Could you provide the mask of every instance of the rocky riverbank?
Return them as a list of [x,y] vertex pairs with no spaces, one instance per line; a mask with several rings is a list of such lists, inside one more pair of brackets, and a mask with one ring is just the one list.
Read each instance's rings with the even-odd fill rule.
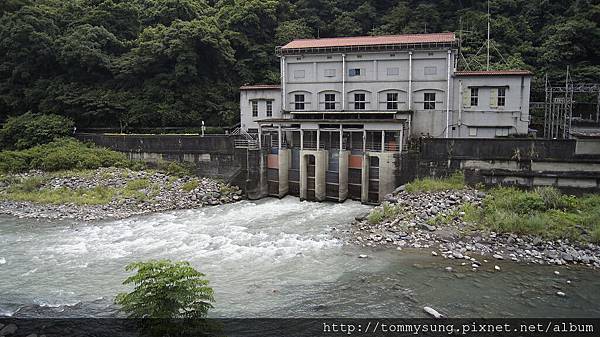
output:
[[48,173],[37,171],[3,176],[0,182],[0,213],[25,218],[72,219],[80,220],[119,219],[149,213],[180,209],[188,209],[234,202],[243,199],[242,191],[235,187],[208,178],[178,177],[155,171],[134,171],[129,169],[111,168],[100,168],[96,170],[59,173]]
[[[368,247],[391,247],[401,250],[405,248],[421,248],[440,258],[464,260],[462,265],[470,265],[475,271],[485,263],[493,264],[494,260],[511,260],[517,262],[558,265],[579,264],[600,269],[600,246],[590,243],[577,243],[566,240],[547,240],[538,236],[495,233],[465,219],[464,207],[481,207],[486,194],[484,192],[469,188],[453,191],[408,193],[401,187],[392,194],[387,196],[386,208],[379,206],[372,211],[370,215],[359,217],[352,224],[353,242]],[[392,214],[378,223],[373,222],[385,212]],[[380,212],[375,217],[372,212]]]

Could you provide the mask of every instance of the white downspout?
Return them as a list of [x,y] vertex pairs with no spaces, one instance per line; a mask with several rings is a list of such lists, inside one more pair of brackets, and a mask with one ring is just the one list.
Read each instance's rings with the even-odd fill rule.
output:
[[409,69],[408,88],[408,110],[411,110],[412,104],[412,53],[413,55],[412,51],[409,51]]
[[287,110],[286,101],[285,74],[285,56],[281,56],[281,63],[280,67],[281,77],[280,75],[281,81],[281,94],[282,106],[282,110],[285,111]]
[[341,110],[344,111],[345,109],[345,102],[346,98],[345,83],[346,73],[345,54],[342,54],[342,94],[341,92],[342,98],[342,103]]
[[446,127],[445,138],[449,138],[450,118],[450,87],[451,65],[451,51],[449,48],[448,52],[447,61],[447,88],[446,109]]
[[461,79],[459,82],[459,95],[458,116],[458,129],[459,133],[458,136],[461,137],[462,119],[462,109],[464,93],[463,92],[463,84]]

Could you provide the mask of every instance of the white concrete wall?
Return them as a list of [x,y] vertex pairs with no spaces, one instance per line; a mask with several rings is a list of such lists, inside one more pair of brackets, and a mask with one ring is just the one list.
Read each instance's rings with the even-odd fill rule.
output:
[[[454,129],[452,133],[453,137],[480,138],[492,138],[503,135],[512,134],[524,134],[528,133],[529,115],[530,76],[458,76],[454,78],[454,102],[452,118],[452,125]],[[506,98],[505,106],[493,106],[491,91],[501,87],[506,88]],[[478,106],[465,105],[465,100],[470,101],[470,88],[478,88]]]
[[[336,93],[336,111],[357,111],[354,106],[354,93],[365,93],[366,99],[366,111],[378,112],[387,111],[386,93],[391,92],[398,93],[398,110],[408,110],[409,72],[409,51],[388,51],[371,53],[345,53],[345,89],[342,83],[343,54],[288,56],[284,57],[284,70],[286,103],[283,110],[294,112],[302,112],[295,109],[294,102],[294,94],[304,94],[306,102],[304,112],[325,112],[324,93]],[[412,73],[413,91],[423,92],[429,90],[434,93],[440,90],[439,99],[444,105],[447,83],[447,50],[437,50],[433,51],[412,51]],[[434,75],[425,75],[425,67],[434,67],[436,71]],[[350,69],[360,69],[360,76],[349,76]],[[417,94],[417,110],[420,103],[422,109],[422,94]]]
[[[281,91],[278,89],[253,89],[251,90],[240,90],[240,114],[241,128],[246,131],[250,129],[258,129],[258,124],[255,120],[270,118],[282,118],[281,103]],[[271,101],[272,103],[273,112],[272,117],[267,117],[266,113],[267,105],[266,101]],[[258,104],[258,116],[254,117],[252,115],[252,101],[256,101]]]

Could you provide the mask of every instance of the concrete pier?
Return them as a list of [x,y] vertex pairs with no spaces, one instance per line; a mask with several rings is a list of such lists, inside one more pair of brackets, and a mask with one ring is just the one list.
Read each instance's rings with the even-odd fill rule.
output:
[[361,202],[363,203],[367,203],[369,199],[369,180],[370,162],[369,157],[367,153],[363,153],[361,173]]
[[287,194],[289,190],[289,169],[291,158],[291,150],[287,149],[279,149],[278,152],[278,196],[281,198]]
[[338,198],[339,196],[338,202],[342,202],[346,200],[348,196],[348,179],[349,159],[350,151],[344,150],[339,150],[339,167],[338,174],[339,172],[338,187]]
[[310,156],[314,156],[315,167],[314,178],[314,197],[315,201],[324,201],[326,197],[326,173],[328,165],[328,150],[300,150],[300,199],[305,200],[309,199],[309,192],[308,194],[309,186],[308,181],[309,177],[308,166]]
[[[361,202],[365,203],[377,201],[379,202],[383,201],[385,195],[390,193],[395,189],[396,161],[396,157],[394,153],[390,152],[366,152],[363,156],[361,179]],[[369,200],[369,195],[371,180],[371,162],[373,157],[379,158],[377,167],[378,175],[377,179],[378,181],[377,191],[378,193],[377,200]]]

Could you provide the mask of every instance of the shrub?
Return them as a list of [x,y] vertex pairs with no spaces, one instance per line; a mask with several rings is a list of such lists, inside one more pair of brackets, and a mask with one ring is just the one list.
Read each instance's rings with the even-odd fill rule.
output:
[[186,192],[190,192],[195,189],[199,186],[199,180],[194,178],[195,179],[192,179],[183,184],[182,189],[183,190]]
[[115,303],[122,306],[121,310],[127,313],[130,318],[200,318],[206,316],[209,309],[213,308],[212,302],[214,302],[213,291],[208,285],[205,275],[196,270],[187,262],[172,262],[168,260],[152,260],[147,262],[137,262],[129,264],[126,268],[127,271],[137,270],[136,274],[127,278],[122,284],[127,285],[134,285],[134,290],[129,293],[121,293],[116,296]]
[[18,184],[20,190],[24,192],[33,192],[38,190],[44,183],[44,179],[40,177],[36,176],[25,179],[19,186]]
[[406,192],[413,193],[430,191],[453,190],[457,190],[465,188],[464,176],[462,172],[455,172],[450,176],[446,178],[424,178],[415,180],[406,185]]
[[14,173],[19,172],[23,172],[29,170],[29,165],[30,157],[27,153],[19,151],[2,151],[0,154],[0,172]]
[[367,221],[372,224],[377,224],[387,220],[395,218],[402,210],[402,207],[398,205],[394,205],[386,202],[384,202],[381,206],[376,208],[371,211],[367,217]]
[[537,235],[551,239],[566,238],[576,241],[592,241],[597,242],[600,238],[600,196],[592,195],[579,198],[563,195],[553,188],[539,188],[533,191],[523,191],[513,188],[493,188],[483,201],[483,208],[478,209],[465,210],[466,214],[465,218],[499,232],[509,232],[523,234]]
[[534,211],[541,211],[546,209],[544,201],[540,195],[534,192],[524,192],[514,188],[496,188],[489,193],[489,198],[486,198],[486,202],[490,207],[508,210],[521,214],[527,214]]
[[33,114],[29,112],[20,116],[9,118],[0,131],[0,147],[7,150],[23,150],[34,146],[48,143],[58,138],[62,138],[72,134],[74,124],[72,120],[62,116],[50,114]]
[[194,174],[193,164],[189,163],[182,163],[167,161],[159,161],[156,165],[157,169],[171,176],[183,177],[186,176],[193,176]]
[[0,194],[0,199],[18,201],[26,201],[45,204],[68,204],[70,203],[80,205],[101,205],[108,204],[113,198],[115,190],[113,189],[101,186],[89,189],[71,189],[67,188],[51,189],[40,189],[27,191],[27,187],[21,185],[10,189],[6,194]]
[[36,169],[46,171],[53,171],[77,169],[95,169],[99,167],[128,167],[135,164],[128,160],[125,154],[83,143],[71,138],[64,138],[47,144],[39,145],[29,149],[20,151],[6,151],[0,152],[0,172],[22,172],[32,169]]
[[591,234],[591,241],[595,243],[600,243],[600,225],[596,225]]

